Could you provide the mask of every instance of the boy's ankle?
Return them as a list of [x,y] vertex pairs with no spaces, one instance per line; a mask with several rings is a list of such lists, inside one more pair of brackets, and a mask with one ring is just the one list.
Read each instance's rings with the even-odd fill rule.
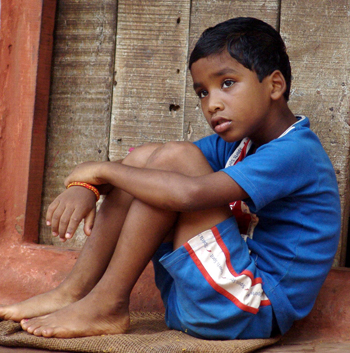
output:
[[128,296],[124,297],[119,297],[116,295],[111,295],[111,293],[107,293],[103,291],[99,291],[94,288],[90,293],[90,295],[95,297],[95,301],[100,302],[99,298],[102,298],[103,306],[105,310],[110,312],[113,313],[117,313],[121,315],[129,315],[129,309],[130,299]]
[[73,302],[77,301],[81,299],[87,295],[87,294],[91,291],[86,289],[75,285],[70,285],[63,282],[56,289],[60,292],[68,299],[68,298]]

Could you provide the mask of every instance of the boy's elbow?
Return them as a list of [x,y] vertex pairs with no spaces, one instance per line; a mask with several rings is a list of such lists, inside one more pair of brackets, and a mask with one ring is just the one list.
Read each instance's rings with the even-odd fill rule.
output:
[[199,201],[201,198],[201,193],[197,185],[192,184],[182,188],[181,189],[177,198],[175,207],[178,212],[192,212],[201,209]]

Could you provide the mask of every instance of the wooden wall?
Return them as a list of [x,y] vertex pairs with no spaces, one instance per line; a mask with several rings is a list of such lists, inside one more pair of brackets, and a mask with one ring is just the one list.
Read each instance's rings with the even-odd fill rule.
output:
[[[335,265],[344,264],[349,206],[349,116],[348,88],[349,58],[348,38],[350,33],[349,18],[349,0],[332,1],[328,0],[258,0],[189,0],[167,1],[145,0],[90,0],[58,0],[51,88],[40,241],[45,244],[62,244],[51,237],[50,231],[44,224],[44,215],[49,204],[64,188],[63,180],[73,166],[85,160],[115,160],[124,157],[129,148],[147,142],[175,140],[195,140],[212,132],[201,115],[198,99],[193,92],[191,78],[187,69],[187,58],[199,35],[204,29],[221,21],[238,16],[252,16],[266,21],[279,30],[286,42],[291,60],[293,73],[292,91],[290,104],[293,111],[309,116],[313,128],[319,135],[334,164],[338,179],[343,211],[343,232]],[[63,245],[67,247],[80,248],[85,238],[80,228],[78,236]]]

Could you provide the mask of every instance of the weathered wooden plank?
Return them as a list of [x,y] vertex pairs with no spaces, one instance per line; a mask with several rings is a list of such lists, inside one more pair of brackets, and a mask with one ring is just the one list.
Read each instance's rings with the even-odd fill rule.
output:
[[155,142],[182,139],[187,51],[190,4],[189,0],[169,1],[144,0],[132,1],[123,0],[118,2],[118,18],[115,83],[113,98],[112,118],[110,144],[110,159],[115,160],[124,157],[129,148],[147,142]]
[[[48,136],[40,238],[41,243],[62,245],[58,240],[51,237],[50,230],[45,224],[44,217],[48,206],[59,193],[64,190],[63,181],[73,167],[78,163],[88,160],[106,160],[108,152],[110,117],[111,96],[113,80],[117,4],[117,0],[95,0],[87,2],[83,0],[58,0],[55,36],[48,130]],[[70,241],[63,245],[69,247],[80,248],[86,238],[80,228],[78,234]]]
[[349,75],[349,37],[350,33],[349,10],[349,0],[334,1],[326,0],[311,0],[306,2],[301,0],[283,0],[281,11],[281,33],[285,40],[291,60],[293,79],[290,106],[294,112],[306,115],[310,118],[313,130],[317,133],[332,161],[337,175],[342,204],[343,216],[342,236],[339,246],[339,250],[334,265],[343,265],[345,260],[347,229],[349,210],[349,106],[348,97]]
[[[200,35],[206,28],[231,18],[244,16],[255,17],[267,22],[277,28],[279,17],[279,0],[266,0],[252,1],[238,0],[234,1],[222,0],[193,0],[192,3],[190,24],[189,47],[191,52]],[[188,72],[187,81],[185,110],[184,139],[194,141],[213,132],[208,125],[202,115],[200,107],[200,103],[192,88],[192,81],[191,76]]]

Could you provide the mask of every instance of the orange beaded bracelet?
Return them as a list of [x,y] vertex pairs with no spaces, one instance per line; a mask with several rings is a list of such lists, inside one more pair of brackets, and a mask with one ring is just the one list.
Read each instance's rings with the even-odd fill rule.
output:
[[99,199],[100,198],[100,194],[98,190],[92,185],[84,182],[80,182],[76,181],[77,182],[71,182],[67,187],[67,189],[73,186],[81,186],[86,188],[94,192],[95,195],[97,200],[96,199],[96,203]]

